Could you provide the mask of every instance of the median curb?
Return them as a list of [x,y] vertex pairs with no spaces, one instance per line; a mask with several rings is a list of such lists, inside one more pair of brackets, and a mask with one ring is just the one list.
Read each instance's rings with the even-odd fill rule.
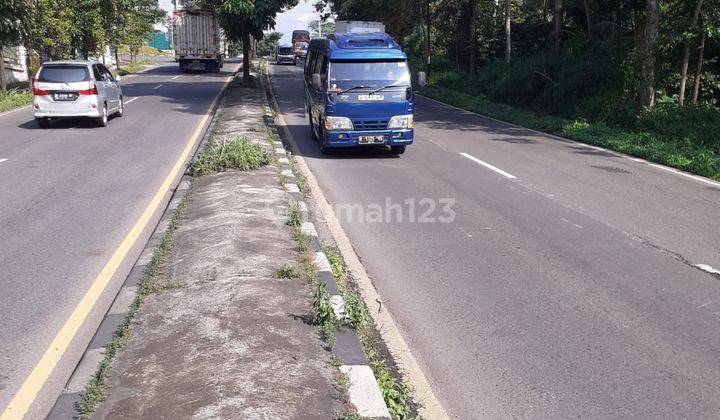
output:
[[[172,192],[170,199],[158,223],[113,301],[81,358],[46,418],[50,420],[58,420],[78,417],[77,407],[86,386],[96,373],[105,356],[105,348],[113,339],[117,331],[129,313],[138,289],[138,285],[143,278],[148,264],[159,246],[179,206],[185,199],[188,193],[193,179],[187,172],[189,166],[197,152],[203,148],[212,134],[213,129],[224,105],[224,98],[232,84],[231,79],[223,89],[214,107],[213,114],[198,145],[185,163],[182,177]],[[241,69],[232,74],[235,78]]]
[[[314,224],[310,221],[308,209],[303,192],[298,186],[295,173],[290,163],[291,154],[285,146],[276,125],[273,110],[269,105],[264,105],[265,121],[271,135],[278,169],[278,174],[285,188],[291,205],[297,209],[301,219],[300,232],[310,239],[309,248],[314,254],[313,263],[317,271],[318,278],[322,283],[330,297],[330,302],[336,319],[340,321],[346,318],[347,311],[341,294],[332,271],[330,263],[323,249],[322,244]],[[391,418],[388,408],[383,398],[383,394],[369,365],[358,336],[354,330],[338,325],[335,330],[335,343],[330,352],[341,361],[340,371],[347,377],[350,402],[355,406],[358,414],[364,418],[387,419]],[[264,89],[268,89],[263,80]]]

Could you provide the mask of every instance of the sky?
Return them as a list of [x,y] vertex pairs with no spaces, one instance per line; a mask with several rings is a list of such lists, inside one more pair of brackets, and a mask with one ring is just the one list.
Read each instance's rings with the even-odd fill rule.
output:
[[[298,29],[306,30],[307,26],[310,21],[318,19],[318,16],[314,8],[314,0],[299,0],[298,5],[287,11],[277,15],[275,31],[283,33],[283,36],[280,42],[289,44],[291,41],[291,34],[293,30]],[[159,0],[159,6],[170,14],[173,12],[173,0]]]
[[317,20],[319,17],[314,8],[314,0],[300,0],[297,6],[285,12],[278,14],[276,18],[276,24],[275,31],[283,33],[280,43],[285,43],[289,44],[291,41],[291,35],[293,30],[298,29],[307,30],[308,23],[313,20]]

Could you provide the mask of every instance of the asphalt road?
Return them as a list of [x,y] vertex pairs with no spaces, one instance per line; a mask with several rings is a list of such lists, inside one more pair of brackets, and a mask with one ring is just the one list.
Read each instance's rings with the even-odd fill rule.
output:
[[[225,78],[239,67],[237,63],[227,63],[221,74],[181,74],[176,64],[169,61],[144,73],[125,78],[121,83],[126,101],[125,117],[111,119],[107,128],[96,128],[89,122],[81,120],[58,121],[49,129],[40,129],[34,121],[30,109],[26,108],[0,116],[0,258],[0,414],[7,405],[107,261],[138,219],[167,176],[216,95],[224,85]],[[149,235],[148,229],[126,259],[54,372],[29,413],[32,418],[41,417],[48,412],[109,305]]]
[[[474,115],[418,97],[416,104],[416,141],[401,158],[384,150],[368,149],[325,157],[309,136],[304,112],[301,67],[270,66],[282,113],[293,136],[382,297],[448,413],[459,418],[514,417],[708,418],[720,414],[720,278],[696,269],[694,263],[720,268],[720,186],[611,153]],[[452,221],[443,219],[441,198],[454,199]],[[387,203],[404,205],[404,221],[385,209]],[[365,211],[364,219],[347,211],[348,206],[360,204]],[[438,206],[422,222],[417,215],[431,208],[431,201]],[[416,213],[411,223],[406,200],[413,200]],[[378,208],[391,222],[373,222]]]

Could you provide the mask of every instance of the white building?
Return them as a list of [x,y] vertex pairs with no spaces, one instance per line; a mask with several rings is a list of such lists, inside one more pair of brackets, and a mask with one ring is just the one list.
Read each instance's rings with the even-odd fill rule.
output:
[[5,72],[4,76],[8,85],[12,85],[13,83],[24,82],[28,80],[28,73],[26,63],[26,49],[22,46],[17,47],[6,47],[3,49],[3,53],[5,68]]

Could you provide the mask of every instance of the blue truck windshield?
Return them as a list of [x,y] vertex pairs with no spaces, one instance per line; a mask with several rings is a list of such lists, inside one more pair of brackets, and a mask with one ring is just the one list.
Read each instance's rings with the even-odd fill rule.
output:
[[361,86],[369,88],[381,88],[390,85],[394,85],[406,87],[410,85],[410,74],[408,68],[407,63],[402,61],[361,62],[353,61],[345,61],[341,62],[331,62],[329,73],[329,82],[332,89],[334,84],[336,88],[345,89],[355,86]]

